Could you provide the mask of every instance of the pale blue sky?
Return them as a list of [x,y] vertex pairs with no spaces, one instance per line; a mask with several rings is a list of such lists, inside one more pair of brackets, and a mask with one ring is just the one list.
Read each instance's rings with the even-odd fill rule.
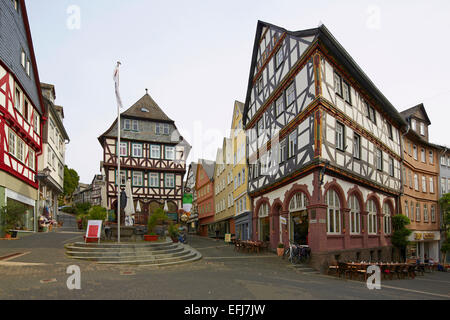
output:
[[[293,30],[314,28],[323,22],[371,79],[400,112],[423,102],[431,119],[430,136],[433,143],[450,145],[448,130],[450,91],[450,62],[448,58],[450,25],[450,1],[445,1],[291,1],[246,0],[210,1],[83,0],[39,0],[27,2],[28,11],[41,81],[56,85],[57,103],[65,107],[65,125],[71,139],[66,155],[66,164],[79,172],[82,182],[90,183],[94,174],[99,173],[102,150],[97,138],[108,128],[117,116],[112,75],[117,59],[121,61],[121,93],[124,105],[127,109],[145,94],[145,88],[194,147],[189,160],[196,160],[200,157],[215,159],[216,148],[221,146],[223,136],[230,125],[234,100],[244,101],[257,20],[262,20]],[[81,9],[81,22],[79,31],[67,28],[68,9],[73,4]]]

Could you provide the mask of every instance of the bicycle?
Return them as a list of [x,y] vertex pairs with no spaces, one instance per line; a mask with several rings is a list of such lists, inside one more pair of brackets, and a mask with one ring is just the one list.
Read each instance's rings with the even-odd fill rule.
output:
[[311,256],[311,249],[306,245],[299,245],[291,241],[290,242],[289,247],[285,249],[284,253],[283,254],[283,258],[284,260],[287,256],[289,261],[293,264],[306,263],[308,262]]

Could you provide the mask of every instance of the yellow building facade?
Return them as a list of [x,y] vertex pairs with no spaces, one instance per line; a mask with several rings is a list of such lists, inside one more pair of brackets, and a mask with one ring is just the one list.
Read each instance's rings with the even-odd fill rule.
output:
[[234,107],[233,117],[231,131],[231,137],[233,148],[232,170],[234,209],[234,223],[236,239],[246,240],[251,239],[252,229],[252,206],[250,198],[248,194],[248,166],[246,160],[246,134],[242,126],[243,118],[244,104],[240,102],[236,101]]

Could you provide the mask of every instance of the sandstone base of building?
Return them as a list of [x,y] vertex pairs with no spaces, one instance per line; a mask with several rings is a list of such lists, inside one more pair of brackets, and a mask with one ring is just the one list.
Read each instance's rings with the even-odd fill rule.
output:
[[380,247],[361,249],[342,250],[336,251],[323,252],[313,253],[311,259],[310,266],[315,269],[322,273],[328,273],[328,267],[336,261],[340,262],[365,261],[384,261],[382,262],[400,261],[400,254],[398,250],[393,248],[391,245],[387,247]]

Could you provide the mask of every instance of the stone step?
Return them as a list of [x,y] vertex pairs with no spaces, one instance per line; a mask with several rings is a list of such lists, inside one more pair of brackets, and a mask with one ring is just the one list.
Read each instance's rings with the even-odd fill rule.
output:
[[116,248],[106,248],[88,247],[73,245],[67,244],[69,245],[65,245],[66,250],[89,253],[103,252],[108,253],[108,252],[112,253],[116,253],[143,252],[157,252],[175,250],[181,247],[176,244],[172,244],[167,246],[161,247],[136,247],[134,248],[130,247],[124,248],[120,247]]
[[116,253],[117,254],[111,253],[106,254],[98,253],[78,253],[80,252],[67,251],[66,254],[72,258],[83,259],[91,261],[99,261],[108,260],[115,261],[135,259],[159,259],[167,257],[172,257],[181,256],[190,252],[182,248],[174,252],[163,252],[155,254],[151,253],[150,254],[146,253],[142,253],[132,252],[124,254]]
[[94,243],[90,243],[78,242],[70,245],[74,246],[86,248],[92,248],[97,249],[101,248],[108,249],[108,248],[115,249],[120,248],[124,249],[129,248],[159,248],[174,245],[174,243],[170,240],[171,241],[159,242],[151,242],[129,243],[99,243],[101,244]]
[[183,253],[183,255],[172,257],[171,256],[155,258],[156,257],[136,257],[132,258],[130,257],[126,259],[121,258],[119,259],[113,259],[109,258],[105,259],[97,258],[81,258],[72,256],[71,258],[79,260],[90,261],[95,262],[99,264],[117,264],[140,265],[150,265],[180,262],[192,259],[198,255],[196,252],[187,251]]

